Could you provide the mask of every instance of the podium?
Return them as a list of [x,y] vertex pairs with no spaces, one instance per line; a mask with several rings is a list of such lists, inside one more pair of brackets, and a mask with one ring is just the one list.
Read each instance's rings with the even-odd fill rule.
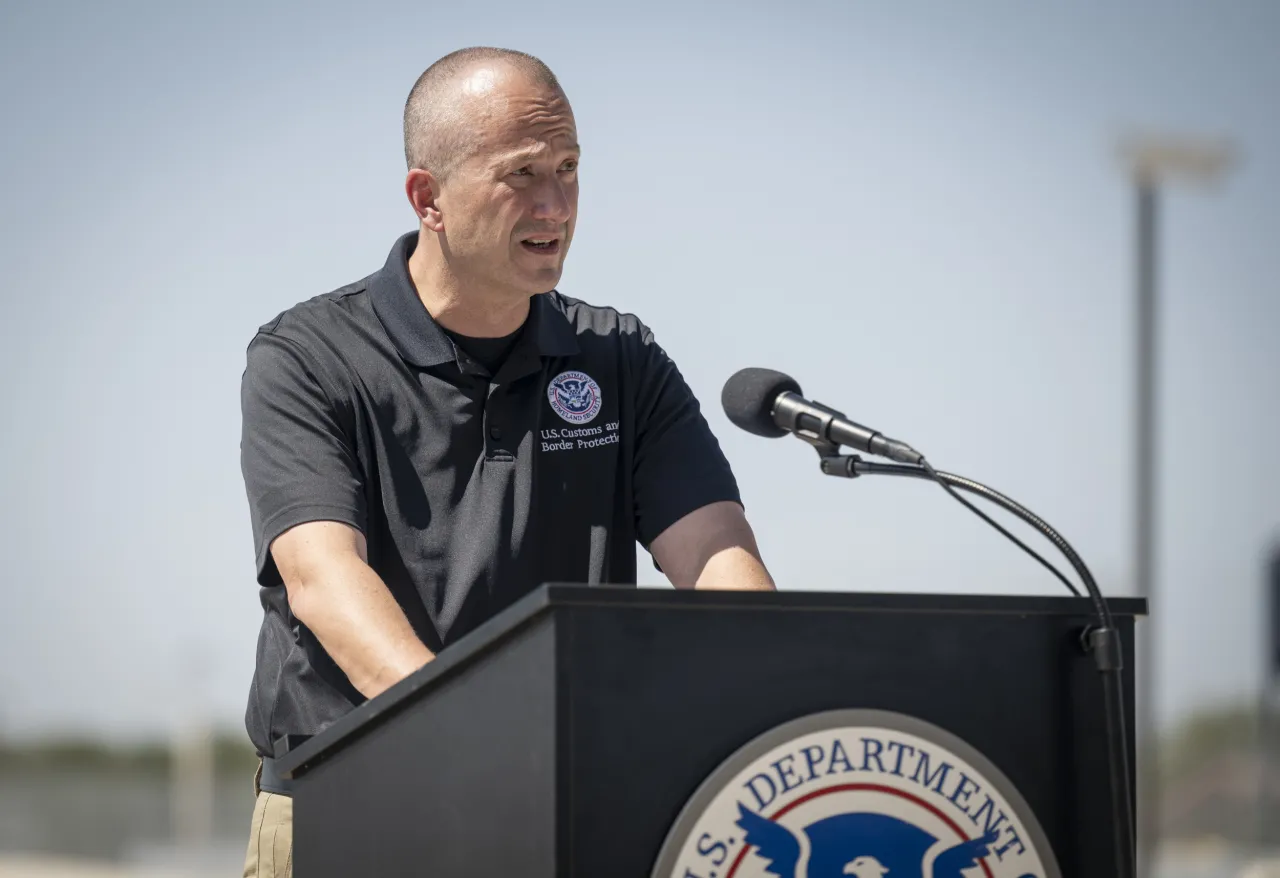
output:
[[[523,878],[641,878],[659,874],[693,878],[834,874],[898,878],[908,857],[932,859],[935,878],[988,834],[980,869],[954,875],[1107,875],[1114,862],[1102,680],[1079,640],[1095,620],[1084,598],[805,592],[697,592],[666,589],[544,584],[451,646],[421,670],[309,739],[276,753],[278,770],[294,782],[294,869],[299,878],[519,876]],[[1112,599],[1108,603],[1124,641],[1126,729],[1133,730],[1133,647],[1135,619],[1146,612],[1144,600]],[[795,843],[809,865],[780,863],[778,852]],[[1029,845],[1040,851],[1040,871],[1017,859]]]

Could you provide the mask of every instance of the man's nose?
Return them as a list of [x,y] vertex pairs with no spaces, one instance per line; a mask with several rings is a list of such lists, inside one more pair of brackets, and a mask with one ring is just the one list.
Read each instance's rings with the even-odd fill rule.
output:
[[556,177],[551,179],[537,189],[533,210],[533,218],[564,224],[571,218],[572,206],[569,193],[563,182]]

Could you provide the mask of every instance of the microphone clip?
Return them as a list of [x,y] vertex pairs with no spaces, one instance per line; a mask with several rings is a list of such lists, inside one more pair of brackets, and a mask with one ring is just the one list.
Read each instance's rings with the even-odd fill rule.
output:
[[857,468],[863,461],[859,455],[842,454],[840,445],[828,438],[833,420],[847,418],[844,413],[814,400],[810,405],[810,409],[817,409],[821,414],[806,412],[803,422],[798,411],[790,417],[787,426],[795,436],[813,447],[819,456],[821,471],[826,475],[852,479],[859,475]]
[[840,446],[828,438],[833,420],[847,418],[843,413],[821,403],[815,401],[809,404],[809,408],[818,410],[821,414],[792,410],[784,426],[798,438],[813,446],[821,458],[838,457]]
[[862,458],[857,455],[840,454],[836,452],[836,447],[832,446],[831,453],[825,453],[823,449],[819,449],[820,467],[823,474],[831,476],[852,479],[861,475]]

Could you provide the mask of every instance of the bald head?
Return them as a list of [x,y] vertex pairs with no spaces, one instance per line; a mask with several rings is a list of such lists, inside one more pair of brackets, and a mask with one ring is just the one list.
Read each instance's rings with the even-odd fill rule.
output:
[[475,147],[487,109],[486,101],[498,86],[497,79],[501,73],[512,72],[554,91],[562,91],[553,72],[537,57],[513,50],[489,47],[472,47],[450,53],[434,63],[418,79],[407,98],[404,114],[404,146],[408,170],[425,169],[443,181]]

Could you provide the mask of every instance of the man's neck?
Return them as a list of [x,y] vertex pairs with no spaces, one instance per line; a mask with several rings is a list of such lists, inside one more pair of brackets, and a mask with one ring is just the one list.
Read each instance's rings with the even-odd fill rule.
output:
[[526,322],[531,304],[528,297],[495,294],[489,291],[464,289],[442,261],[430,259],[420,243],[408,259],[409,274],[419,298],[430,315],[439,325],[461,336],[480,338],[502,338],[515,332]]

